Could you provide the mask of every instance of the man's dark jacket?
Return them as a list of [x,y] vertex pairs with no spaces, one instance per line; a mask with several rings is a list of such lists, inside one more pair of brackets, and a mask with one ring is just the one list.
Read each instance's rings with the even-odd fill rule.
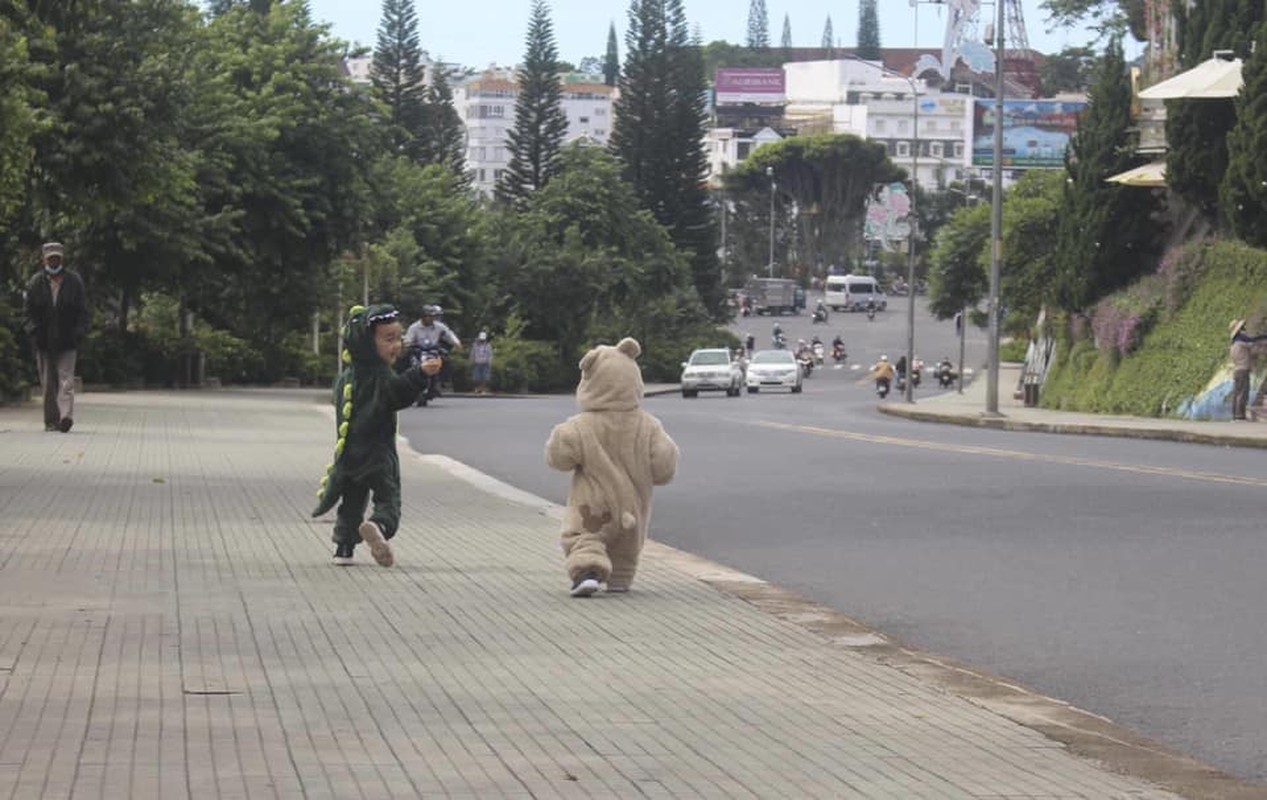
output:
[[42,271],[36,274],[28,284],[24,306],[26,328],[38,350],[45,353],[53,354],[75,349],[88,332],[90,320],[84,285],[78,274],[67,269],[63,271],[61,286],[55,303],[49,280]]

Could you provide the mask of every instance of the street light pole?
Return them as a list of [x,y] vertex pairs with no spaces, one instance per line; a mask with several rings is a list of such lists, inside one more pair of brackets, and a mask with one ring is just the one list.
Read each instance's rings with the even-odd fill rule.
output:
[[774,256],[775,218],[775,194],[776,184],[773,178],[773,167],[767,166],[765,172],[770,181],[769,228],[769,243],[768,276],[773,278]]
[[1004,113],[1004,69],[1005,3],[1000,0],[996,0],[995,55],[995,113],[993,137],[993,182],[991,233],[991,261],[988,312],[988,369],[986,393],[986,415],[999,416],[999,320],[998,316],[1002,250],[1002,213],[1003,209],[1002,182],[1003,127]]

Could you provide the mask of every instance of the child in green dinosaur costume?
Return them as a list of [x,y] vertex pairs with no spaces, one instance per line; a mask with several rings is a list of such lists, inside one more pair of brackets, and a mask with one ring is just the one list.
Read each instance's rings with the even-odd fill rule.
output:
[[[351,565],[355,544],[366,541],[377,564],[387,567],[395,562],[389,542],[399,527],[401,508],[399,459],[396,452],[397,410],[410,406],[425,386],[425,377],[439,370],[439,363],[429,361],[398,375],[392,368],[401,353],[402,335],[398,311],[391,305],[353,306],[342,332],[345,367],[334,386],[337,438],[334,461],[327,469],[312,516],[319,516],[339,505],[333,536],[336,545],[334,564]],[[367,521],[364,517],[372,491],[374,511]]]

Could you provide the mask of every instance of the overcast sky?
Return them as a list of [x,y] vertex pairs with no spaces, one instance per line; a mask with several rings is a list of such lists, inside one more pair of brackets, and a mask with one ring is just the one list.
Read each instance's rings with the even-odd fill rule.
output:
[[[416,0],[421,45],[435,58],[479,68],[489,64],[512,65],[521,60],[531,0],[477,0],[465,3],[436,0]],[[555,34],[561,59],[575,63],[587,56],[601,56],[605,51],[608,26],[615,21],[622,60],[624,56],[623,30],[629,3],[610,0],[554,0],[551,4]],[[859,0],[767,0],[771,45],[780,43],[785,12],[790,18],[793,43],[797,46],[820,46],[826,17],[831,14],[834,34],[842,46],[855,46]],[[335,37],[373,47],[382,6],[373,0],[308,0],[315,19],[330,23]],[[701,27],[705,42],[720,39],[742,44],[745,38],[748,0],[684,0],[690,25]],[[1037,0],[1021,0],[1030,46],[1043,52],[1055,53],[1067,46],[1086,45],[1093,35],[1084,30],[1050,30]],[[882,46],[889,47],[916,46],[916,11],[907,0],[878,0]],[[925,2],[918,7],[918,46],[939,47],[944,35],[946,9]],[[983,3],[982,16],[993,16],[992,6]]]

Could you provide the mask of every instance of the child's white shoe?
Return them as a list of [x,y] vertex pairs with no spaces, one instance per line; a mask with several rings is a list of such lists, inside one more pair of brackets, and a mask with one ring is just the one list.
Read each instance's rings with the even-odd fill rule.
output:
[[394,557],[390,546],[376,522],[366,521],[359,526],[358,531],[363,541],[369,546],[371,554],[377,564],[384,567],[391,567],[394,563]]

